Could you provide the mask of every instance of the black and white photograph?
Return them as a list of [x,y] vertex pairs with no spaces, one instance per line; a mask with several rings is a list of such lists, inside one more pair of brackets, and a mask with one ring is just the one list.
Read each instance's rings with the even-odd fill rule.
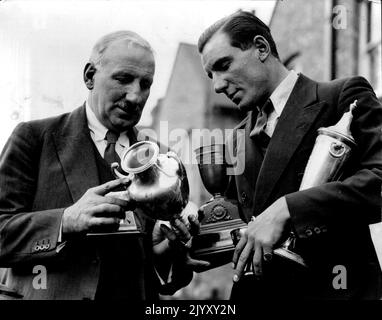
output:
[[141,311],[148,319],[216,316],[239,320],[240,306],[279,301],[382,300],[382,73],[381,0],[145,0],[141,1],[97,0],[1,0],[0,6],[0,306],[6,300],[76,300],[142,302],[144,306]]

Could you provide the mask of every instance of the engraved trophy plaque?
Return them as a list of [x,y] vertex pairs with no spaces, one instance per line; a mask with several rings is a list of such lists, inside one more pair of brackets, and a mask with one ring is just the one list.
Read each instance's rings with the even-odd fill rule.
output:
[[225,144],[213,144],[197,148],[195,151],[200,174],[204,185],[209,192],[213,195],[212,199],[202,206],[204,216],[201,221],[200,233],[193,238],[193,243],[194,255],[197,259],[209,261],[212,267],[216,267],[222,265],[231,261],[233,252],[235,247],[232,241],[231,235],[231,231],[236,229],[245,227],[247,225],[240,219],[237,205],[227,200],[223,195],[228,185],[229,177],[227,174],[228,165],[225,158]]

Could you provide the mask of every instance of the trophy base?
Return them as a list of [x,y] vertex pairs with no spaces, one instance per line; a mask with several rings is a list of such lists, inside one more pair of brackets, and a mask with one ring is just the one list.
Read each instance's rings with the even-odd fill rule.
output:
[[240,219],[233,220],[225,221],[202,225],[199,234],[193,238],[193,256],[195,259],[204,260],[210,262],[211,268],[215,268],[231,262],[235,247],[231,235],[231,231],[238,228],[242,228],[248,226]]
[[90,236],[103,236],[108,235],[106,236],[115,235],[144,235],[145,233],[146,232],[142,232],[139,222],[136,221],[140,219],[135,218],[134,212],[132,211],[126,211],[125,214],[125,219],[121,219],[120,224],[118,230],[114,231],[106,232],[101,232],[96,231],[92,232],[89,232],[85,235]]
[[308,267],[306,263],[302,257],[298,254],[289,250],[286,248],[281,247],[274,250],[273,252],[280,257],[291,260],[292,261],[304,267]]
[[145,235],[145,233],[138,231],[130,230],[126,231],[122,231],[116,230],[118,231],[110,232],[90,232],[85,235],[88,236],[103,236],[120,235],[135,235],[133,236]]

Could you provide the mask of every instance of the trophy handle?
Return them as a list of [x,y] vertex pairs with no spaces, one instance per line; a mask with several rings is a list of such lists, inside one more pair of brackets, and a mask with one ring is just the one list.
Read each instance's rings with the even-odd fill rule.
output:
[[129,173],[126,177],[126,175],[124,175],[118,171],[119,165],[117,162],[115,162],[111,164],[112,175],[113,174],[118,180],[118,178],[123,179],[127,179],[125,180],[131,181],[133,179],[134,175],[133,173]]
[[182,162],[176,153],[172,151],[169,151],[165,154],[170,158],[172,158],[177,161],[178,165],[179,165],[179,169],[181,172],[181,174],[182,178],[185,174],[185,170],[184,166]]
[[184,207],[186,206],[189,200],[189,194],[190,190],[188,181],[187,177],[187,173],[185,168],[181,160],[178,155],[174,152],[173,151],[169,151],[165,154],[170,158],[172,158],[177,161],[179,169],[179,173],[178,174],[182,182],[181,185],[181,192],[183,200]]

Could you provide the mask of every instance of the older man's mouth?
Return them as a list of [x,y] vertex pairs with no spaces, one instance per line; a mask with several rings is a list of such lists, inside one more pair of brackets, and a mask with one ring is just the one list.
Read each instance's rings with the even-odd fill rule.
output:
[[137,106],[129,105],[117,105],[118,108],[122,111],[127,114],[136,114],[134,113],[138,112],[139,108]]

